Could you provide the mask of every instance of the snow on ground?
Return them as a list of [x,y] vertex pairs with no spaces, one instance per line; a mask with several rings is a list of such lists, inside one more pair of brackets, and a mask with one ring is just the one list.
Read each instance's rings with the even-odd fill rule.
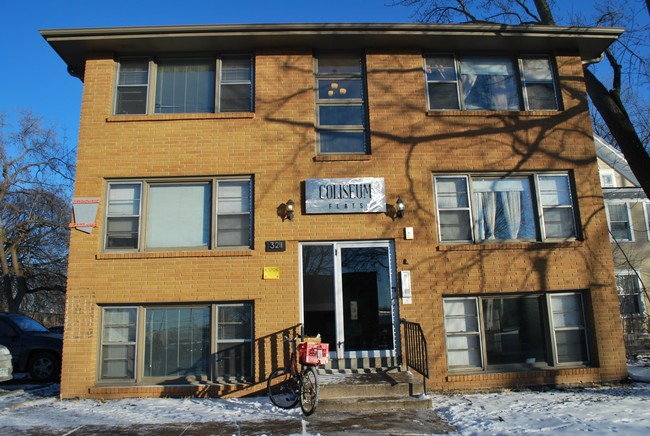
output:
[[[650,432],[650,384],[650,366],[630,365],[630,375],[634,383],[609,387],[593,388],[511,391],[483,394],[431,395],[435,410],[462,434],[580,433],[587,432],[598,434],[614,433],[646,435]],[[11,428],[24,431],[36,427],[59,430],[88,425],[124,426],[140,424],[151,424],[296,420],[300,415],[299,408],[288,411],[276,408],[264,397],[241,399],[130,399],[105,401],[87,400],[58,400],[59,385],[40,387],[26,384],[15,390],[4,390],[0,384],[0,430]]]

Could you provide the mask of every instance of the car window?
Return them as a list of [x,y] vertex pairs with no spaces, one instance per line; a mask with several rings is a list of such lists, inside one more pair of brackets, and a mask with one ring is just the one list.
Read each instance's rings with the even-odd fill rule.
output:
[[16,332],[14,330],[9,324],[2,320],[0,320],[0,337],[14,337],[16,336]]
[[18,317],[12,317],[12,319],[19,327],[22,331],[29,332],[34,332],[38,333],[42,332],[45,333],[49,331],[42,325],[36,321],[32,319],[27,317],[20,316]]

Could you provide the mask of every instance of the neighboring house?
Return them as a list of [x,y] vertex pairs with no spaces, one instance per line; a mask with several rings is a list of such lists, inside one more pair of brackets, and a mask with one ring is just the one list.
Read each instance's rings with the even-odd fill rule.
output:
[[61,396],[65,398],[179,395],[242,395],[261,391],[270,372],[288,356],[281,338],[300,323],[330,345],[331,371],[376,371],[405,364],[406,344],[403,325],[420,325],[427,343],[428,388],[438,390],[613,381],[627,377],[618,302],[583,75],[583,65],[597,58],[622,33],[621,29],[532,26],[380,24],[293,24],[285,25],[222,25],[50,30],[41,33],[84,86],[81,115],[69,267]]
[[650,351],[650,318],[648,312],[650,305],[647,289],[650,284],[650,203],[622,154],[612,146],[596,135],[595,141],[601,184],[603,190],[614,259],[617,288],[619,294],[621,315],[623,322],[626,349],[629,354],[646,353]]

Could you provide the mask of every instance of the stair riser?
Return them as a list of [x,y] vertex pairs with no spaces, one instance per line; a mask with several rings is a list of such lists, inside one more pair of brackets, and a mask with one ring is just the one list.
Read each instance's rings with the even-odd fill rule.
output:
[[340,385],[321,385],[320,390],[320,398],[325,399],[354,398],[363,398],[365,399],[381,397],[401,398],[410,396],[409,384],[401,384],[393,386],[387,385],[352,385],[342,384]]
[[432,408],[431,400],[427,398],[423,399],[388,399],[384,401],[346,401],[328,400],[322,399],[318,404],[318,413],[328,412],[326,411],[335,412],[375,411],[398,410],[424,410]]

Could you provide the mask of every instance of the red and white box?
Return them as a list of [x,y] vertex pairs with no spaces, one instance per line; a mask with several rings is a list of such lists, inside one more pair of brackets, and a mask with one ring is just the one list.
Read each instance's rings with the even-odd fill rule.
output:
[[329,361],[329,344],[327,343],[303,342],[298,345],[299,356],[301,364],[316,365],[326,365]]

